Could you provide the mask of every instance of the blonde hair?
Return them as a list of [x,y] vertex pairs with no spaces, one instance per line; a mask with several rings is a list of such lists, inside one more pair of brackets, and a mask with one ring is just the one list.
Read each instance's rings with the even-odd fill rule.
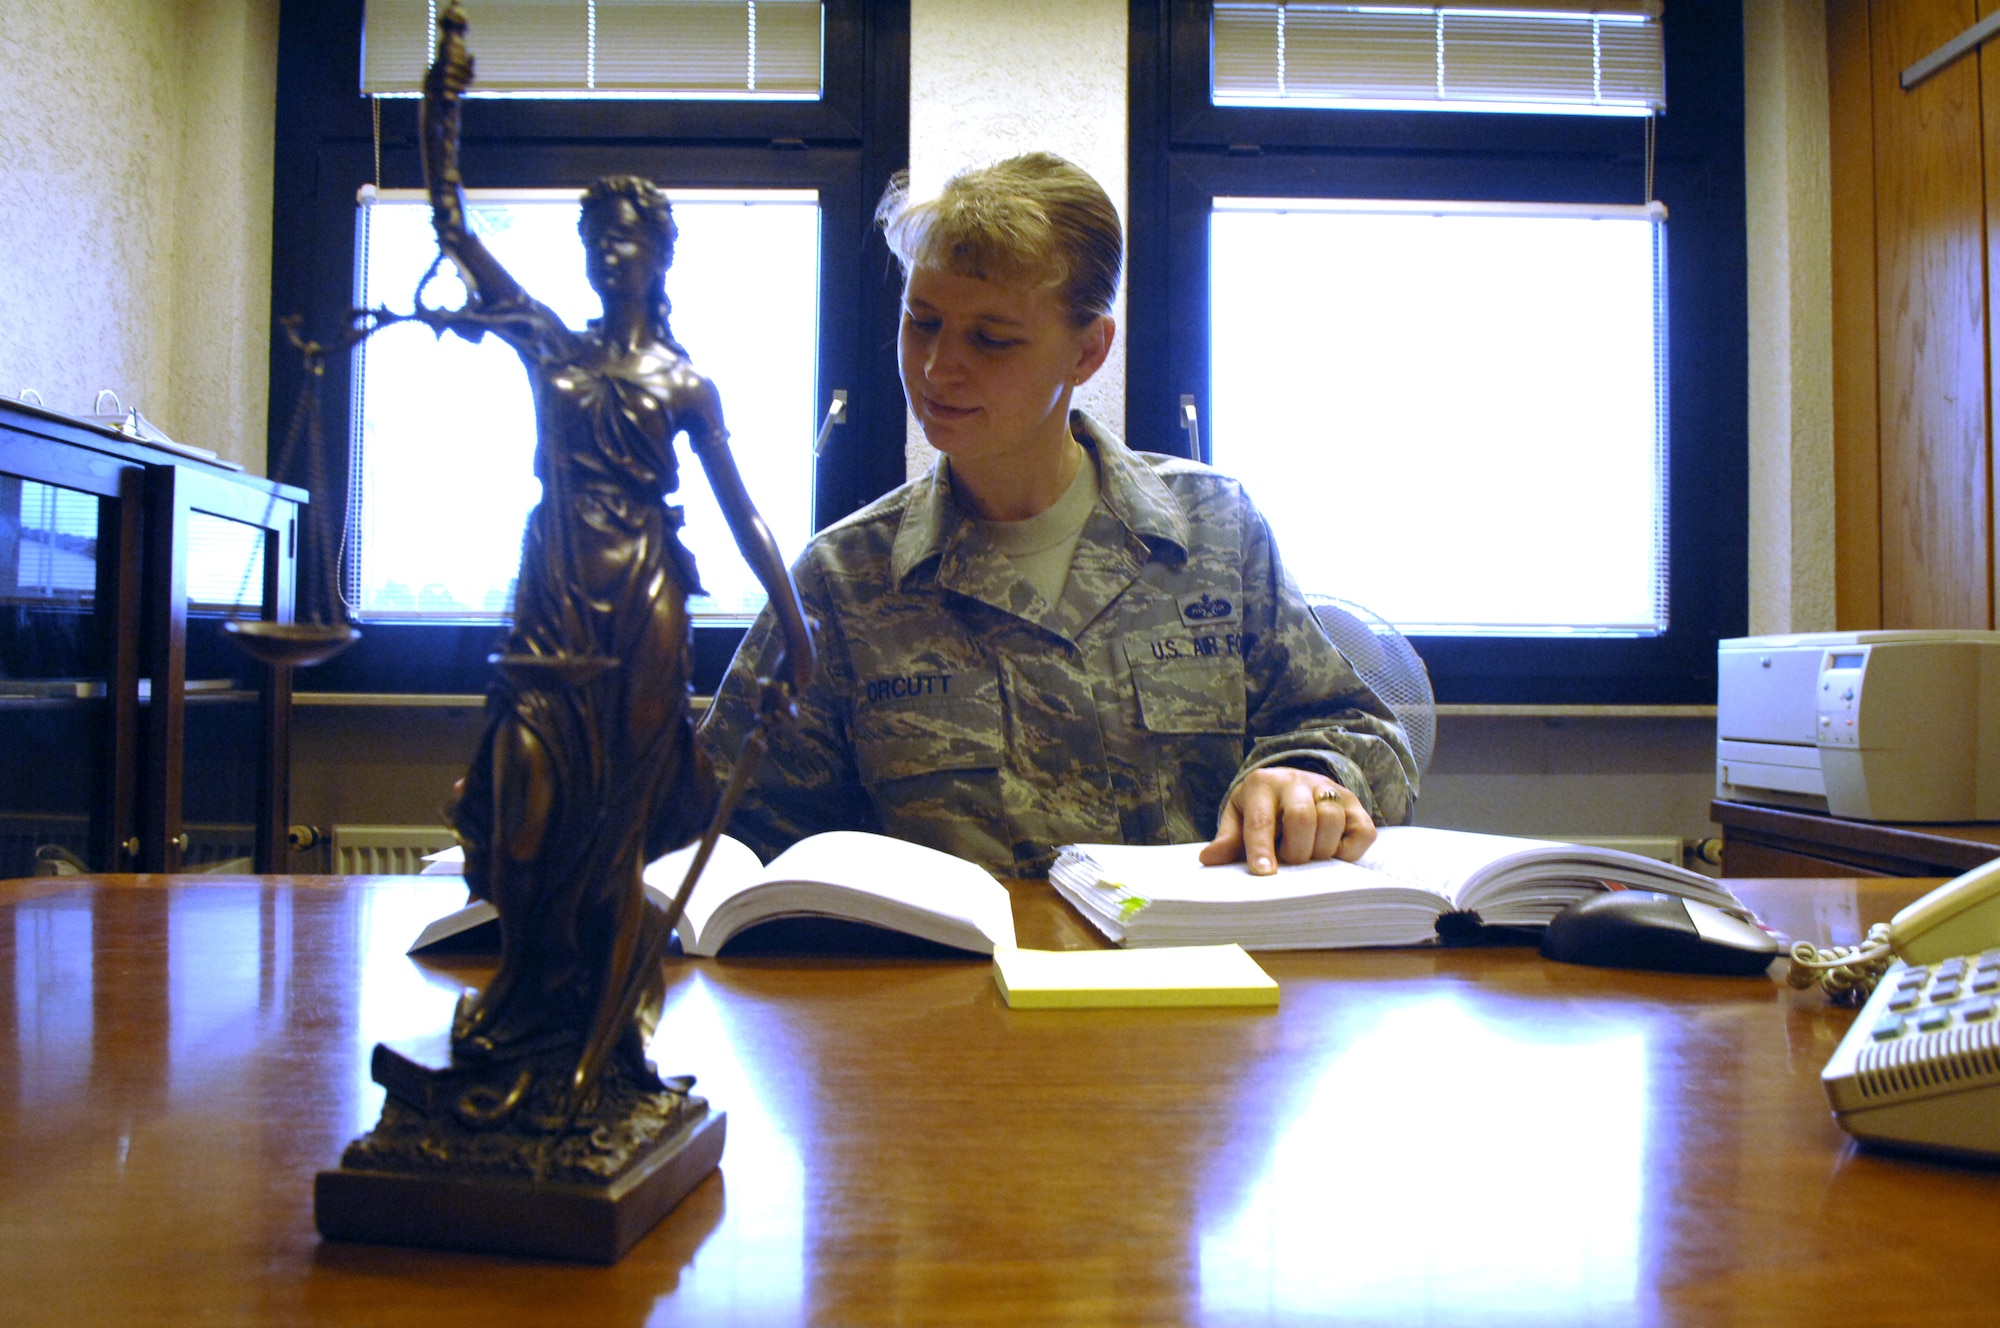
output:
[[897,173],[877,208],[876,218],[906,277],[916,267],[934,267],[960,275],[1011,284],[1024,283],[1056,290],[1075,326],[1081,327],[1112,311],[1121,276],[1123,247],[1119,215],[1105,192],[1088,173],[1055,154],[1037,151],[953,175],[936,199],[912,201],[907,173]]

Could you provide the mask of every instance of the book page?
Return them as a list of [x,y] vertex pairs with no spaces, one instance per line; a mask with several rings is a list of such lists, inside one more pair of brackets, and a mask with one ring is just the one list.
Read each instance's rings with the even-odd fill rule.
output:
[[[695,954],[709,918],[721,904],[757,880],[764,868],[754,852],[742,843],[724,834],[718,838],[713,853],[687,902],[680,928],[684,951]],[[698,841],[660,857],[648,865],[641,874],[643,882],[670,901],[679,890],[698,847]]]
[[1381,827],[1374,842],[1356,865],[1360,867],[1431,891],[1457,903],[1461,887],[1488,867],[1523,850],[1557,847],[1552,842],[1525,838],[1411,826]]
[[877,834],[854,831],[831,831],[808,837],[779,854],[762,873],[764,883],[831,884],[914,911],[959,921],[998,944],[1013,944],[1012,901],[1005,888],[983,868],[936,849]]
[[1336,859],[1281,867],[1273,876],[1251,876],[1246,864],[1239,862],[1210,867],[1200,864],[1198,857],[1204,843],[1158,846],[1091,844],[1073,846],[1087,853],[1100,870],[1100,883],[1152,901],[1233,904],[1255,901],[1287,900],[1406,885],[1402,879],[1389,881],[1354,864]]
[[1607,884],[1665,892],[1739,910],[1742,906],[1722,883],[1683,868],[1613,848],[1557,841],[1403,826],[1384,828],[1359,865],[1402,881],[1419,881],[1452,899],[1457,908],[1482,911],[1492,907],[1528,906],[1543,915],[1585,892],[1605,888]]

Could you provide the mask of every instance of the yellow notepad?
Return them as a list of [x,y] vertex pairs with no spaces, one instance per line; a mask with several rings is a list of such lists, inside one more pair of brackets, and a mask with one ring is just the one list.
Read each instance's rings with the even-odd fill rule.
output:
[[1014,1008],[1076,1008],[1202,1006],[1277,1006],[1279,997],[1278,985],[1239,945],[1168,947],[1121,950],[1042,951],[1003,947],[994,950],[995,979],[1008,1005]]

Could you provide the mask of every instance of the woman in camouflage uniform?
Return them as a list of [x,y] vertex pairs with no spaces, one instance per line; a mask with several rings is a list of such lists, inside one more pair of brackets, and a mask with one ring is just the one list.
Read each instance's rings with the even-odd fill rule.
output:
[[[799,723],[778,733],[731,828],[766,857],[807,834],[837,828],[871,829],[948,850],[1002,875],[1040,875],[1064,842],[1209,842],[1203,861],[1248,859],[1254,873],[1316,858],[1359,856],[1382,821],[1406,821],[1414,799],[1415,770],[1401,728],[1327,641],[1282,565],[1265,522],[1235,481],[1196,463],[1135,451],[1070,405],[1072,393],[1102,367],[1111,346],[1123,247],[1116,210],[1088,174],[1050,154],[1031,154],[956,176],[936,200],[913,203],[899,180],[877,214],[906,273],[899,358],[908,404],[941,457],[931,471],[818,534],[793,570],[820,633],[817,672],[798,698]],[[725,770],[756,714],[757,683],[781,639],[767,610],[739,649],[702,733],[713,760]]]

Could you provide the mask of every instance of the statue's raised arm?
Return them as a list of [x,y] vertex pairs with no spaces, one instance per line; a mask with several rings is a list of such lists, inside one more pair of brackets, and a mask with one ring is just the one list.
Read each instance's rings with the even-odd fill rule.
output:
[[469,229],[459,158],[462,99],[473,78],[473,60],[466,43],[467,21],[457,0],[451,0],[438,15],[438,45],[434,62],[426,75],[420,118],[420,139],[427,192],[431,203],[435,230],[441,251],[455,262],[469,291],[469,309],[478,310],[514,304],[524,297],[523,289]]

